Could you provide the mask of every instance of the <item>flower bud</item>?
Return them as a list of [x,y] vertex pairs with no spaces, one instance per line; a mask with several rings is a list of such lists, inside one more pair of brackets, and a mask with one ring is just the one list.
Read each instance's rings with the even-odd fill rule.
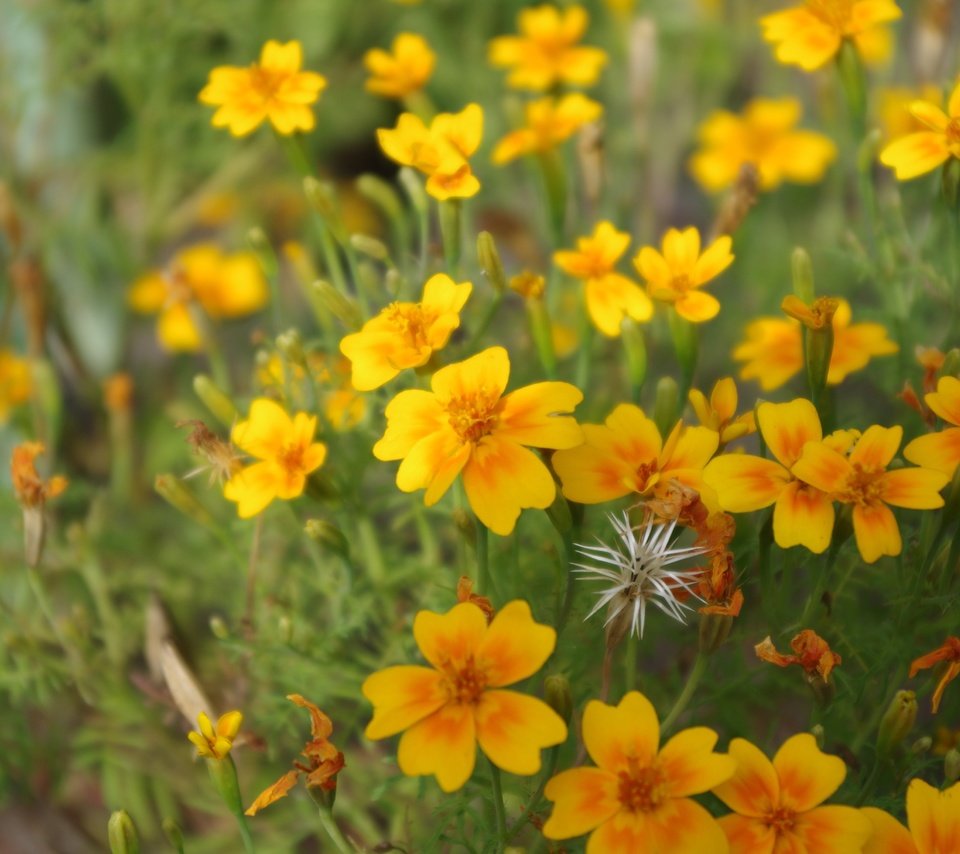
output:
[[653,419],[662,436],[667,436],[675,423],[677,416],[679,401],[679,390],[676,381],[671,377],[662,377],[657,384],[653,412]]
[[840,79],[854,126],[857,142],[863,133],[867,104],[866,84],[863,66],[858,50],[852,39],[846,38],[842,41],[836,60]]
[[398,179],[408,196],[416,212],[422,215],[427,213],[429,206],[429,201],[422,180],[414,169],[405,166],[400,169],[398,173]]
[[336,193],[334,187],[328,182],[321,181],[311,176],[303,178],[303,191],[310,205],[325,221],[336,235],[339,225],[339,213]]
[[956,748],[952,748],[944,755],[944,772],[946,785],[952,785],[960,779],[960,751]]
[[538,297],[531,297],[526,300],[526,308],[532,336],[542,365],[548,378],[555,376],[556,364],[556,356],[554,344],[552,323],[547,306],[544,300]]
[[734,616],[727,614],[707,613],[700,616],[699,627],[699,651],[707,655],[712,654],[727,640],[733,624]]
[[832,674],[825,679],[818,672],[805,672],[804,677],[813,694],[816,701],[822,707],[828,706],[832,701],[835,695],[835,686]]
[[544,685],[545,701],[563,720],[568,724],[572,716],[573,706],[571,689],[569,679],[560,673],[546,677]]
[[244,809],[240,792],[236,768],[232,758],[228,753],[222,758],[209,760],[205,763],[216,788],[228,809],[235,815],[242,816]]
[[154,486],[156,492],[173,507],[188,517],[211,529],[216,527],[213,517],[190,490],[182,480],[171,474],[163,473],[156,476]]
[[230,635],[229,629],[223,618],[218,615],[213,615],[209,621],[209,626],[212,634],[219,640],[224,641],[229,639]]
[[825,739],[825,730],[822,724],[816,724],[811,727],[810,732],[812,734],[819,749],[823,750]]
[[455,508],[452,513],[452,520],[455,527],[468,543],[472,544],[476,542],[476,526],[472,515],[462,508]]
[[358,177],[355,183],[357,191],[366,198],[373,202],[385,215],[390,222],[400,221],[404,215],[402,204],[400,198],[391,184],[378,176],[371,174],[365,174]]
[[573,522],[570,505],[560,490],[557,490],[553,501],[547,509],[547,513],[552,523],[558,532],[562,535],[570,533],[573,527]]
[[165,835],[170,844],[175,850],[181,854],[184,850],[184,839],[181,829],[174,819],[167,817],[162,820],[162,828]]
[[311,284],[311,290],[316,296],[325,310],[339,321],[346,329],[351,330],[359,328],[361,324],[361,318],[358,310],[352,301],[339,292],[335,287],[325,280],[317,280]]
[[909,749],[909,753],[914,756],[922,756],[928,753],[931,749],[933,745],[933,739],[929,736],[922,736],[914,741]]
[[193,384],[194,391],[213,416],[225,427],[231,427],[239,417],[237,410],[232,401],[213,381],[210,377],[204,374],[200,374],[194,377]]
[[897,692],[880,721],[877,740],[877,748],[880,753],[886,754],[903,741],[913,726],[917,715],[917,703],[915,691],[901,690]]
[[111,854],[138,854],[140,849],[138,833],[130,816],[125,810],[119,810],[112,813],[108,822],[107,831]]
[[386,245],[380,240],[374,237],[363,234],[352,234],[350,237],[350,244],[357,251],[377,261],[389,261],[389,251]]
[[305,533],[311,539],[325,546],[338,555],[347,556],[349,552],[349,543],[346,537],[340,529],[328,521],[319,519],[309,519],[305,524]]
[[643,333],[639,325],[628,317],[624,317],[621,326],[621,337],[627,364],[627,371],[631,389],[634,395],[638,394],[645,380],[647,368],[647,352]]
[[[683,382],[685,389],[683,397],[687,396],[686,391],[691,386],[697,362],[699,345],[698,333],[696,325],[682,317],[672,306],[668,316],[670,332],[677,358],[680,365]],[[675,417],[679,416],[679,408],[674,408]]]
[[502,293],[506,286],[506,279],[503,266],[493,237],[488,231],[481,231],[477,238],[477,250],[478,258],[481,269],[490,282],[496,293]]

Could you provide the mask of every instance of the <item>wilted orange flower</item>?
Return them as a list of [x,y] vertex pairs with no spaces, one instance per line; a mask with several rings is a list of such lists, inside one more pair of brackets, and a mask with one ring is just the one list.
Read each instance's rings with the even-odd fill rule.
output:
[[36,457],[44,453],[46,447],[40,442],[27,442],[16,446],[13,450],[11,461],[11,476],[14,492],[18,502],[25,508],[42,508],[45,502],[58,496],[66,489],[68,482],[66,478],[61,476],[54,476],[45,481],[38,474],[35,463]]
[[492,65],[512,69],[507,79],[508,85],[520,89],[544,91],[561,84],[587,87],[594,84],[607,60],[606,52],[598,48],[582,46],[578,44],[588,26],[589,18],[585,9],[578,5],[569,6],[563,12],[554,6],[545,4],[521,10],[517,19],[520,36],[503,36],[495,38],[489,44],[488,58]]
[[793,638],[790,645],[795,655],[785,655],[777,652],[769,636],[754,647],[756,654],[761,660],[783,667],[795,664],[800,665],[810,678],[819,678],[826,684],[834,667],[840,665],[842,661],[841,657],[830,649],[829,644],[812,630],[806,628]]
[[175,428],[188,427],[192,430],[185,440],[195,451],[206,459],[207,465],[190,473],[187,477],[209,469],[211,483],[222,484],[242,468],[241,457],[230,443],[224,441],[209,429],[203,421],[194,419],[175,422]]
[[472,292],[472,284],[468,282],[457,284],[446,274],[438,273],[425,282],[421,302],[394,302],[365,324],[360,332],[345,336],[340,343],[340,350],[352,363],[351,381],[355,389],[367,391],[380,387],[406,369],[425,365],[434,353],[445,346],[454,330],[460,326],[460,312]]
[[719,237],[701,252],[701,239],[698,229],[691,227],[681,231],[672,228],[664,235],[660,252],[649,246],[644,246],[634,260],[637,270],[646,281],[649,294],[654,299],[672,305],[680,316],[693,323],[705,322],[716,316],[720,309],[720,303],[715,297],[700,290],[702,286],[722,273],[735,260],[730,251],[732,240],[727,234]]
[[329,792],[335,790],[337,785],[337,774],[345,767],[344,755],[328,740],[333,731],[333,725],[329,717],[314,704],[298,694],[291,694],[286,697],[296,705],[309,711],[311,718],[311,740],[306,743],[301,753],[307,760],[307,764],[294,760],[294,770],[287,772],[259,795],[244,813],[252,817],[260,810],[286,796],[302,774],[308,790],[316,788]]
[[424,502],[430,507],[444,495],[460,472],[469,504],[482,524],[503,537],[511,533],[522,508],[548,508],[555,496],[555,483],[544,463],[529,447],[553,449],[574,447],[582,441],[581,429],[569,414],[582,399],[582,392],[565,382],[539,382],[504,395],[510,372],[509,356],[503,347],[491,347],[467,360],[444,367],[432,376],[430,392],[418,389],[402,391],[386,406],[387,429],[372,451],[379,460],[403,460],[397,474],[397,486],[406,493],[426,488]]
[[401,99],[410,94],[419,90],[426,84],[434,70],[436,56],[422,36],[407,32],[401,32],[394,38],[390,52],[378,48],[368,49],[363,58],[364,65],[371,75],[364,84],[368,92],[390,98]]
[[502,689],[537,672],[553,651],[557,634],[551,627],[534,622],[528,603],[517,599],[504,606],[488,625],[482,610],[471,602],[459,603],[444,615],[422,610],[416,616],[413,629],[417,644],[431,667],[409,665],[389,667],[366,678],[361,690],[374,707],[374,716],[364,732],[369,739],[381,739],[405,731],[399,742],[398,763],[403,773],[412,776],[433,774],[444,792],[456,791],[468,781],[475,766],[477,743],[493,764],[513,774],[532,775],[541,769],[541,749],[563,742],[568,732],[564,721],[543,700]]
[[762,852],[816,852],[820,854],[846,854],[860,850],[871,832],[871,824],[856,808],[822,804],[841,786],[846,774],[846,767],[840,758],[822,753],[812,735],[803,732],[787,739],[771,761],[754,745],[742,738],[734,738],[729,745],[729,755],[736,765],[736,771],[730,779],[713,789],[714,794],[735,812],[718,820],[729,842],[731,854],[758,854]]
[[772,190],[785,181],[804,184],[815,183],[820,180],[837,153],[834,143],[828,138],[816,132],[795,129],[802,112],[800,101],[792,98],[778,99],[755,99],[749,102],[740,116],[725,110],[715,111],[698,128],[700,148],[690,159],[689,168],[692,175],[707,192],[716,192],[730,186],[736,181],[743,163],[753,164],[759,172],[761,190]]
[[215,728],[206,712],[200,712],[198,716],[199,731],[192,731],[187,734],[188,739],[196,746],[198,756],[210,759],[221,760],[227,757],[242,723],[243,717],[240,711],[230,711],[220,716]]
[[550,97],[534,100],[525,105],[525,126],[509,133],[498,142],[492,154],[492,161],[496,164],[505,164],[523,155],[551,151],[572,136],[582,127],[599,119],[603,111],[601,104],[579,93],[570,93],[558,99]]
[[9,350],[3,349],[0,353],[0,424],[5,423],[9,417],[10,410],[29,399],[32,391],[32,381],[29,362]]
[[925,402],[932,412],[953,426],[936,433],[932,433],[916,438],[905,447],[903,454],[906,459],[915,464],[940,471],[952,477],[960,462],[960,379],[950,376],[944,376],[939,379],[936,391],[925,394]]
[[713,752],[718,735],[707,727],[692,727],[676,734],[660,747],[660,724],[651,702],[637,691],[628,692],[616,707],[592,699],[583,714],[582,735],[585,747],[597,767],[580,767],[564,771],[551,778],[543,792],[555,804],[542,830],[547,839],[566,839],[590,833],[586,851],[607,854],[634,854],[647,851],[686,853],[725,851],[724,837],[714,818],[690,796],[705,792],[729,778],[735,766],[729,757]]
[[279,134],[289,135],[297,131],[310,131],[315,125],[315,116],[310,108],[326,85],[326,79],[320,74],[302,70],[302,46],[297,40],[283,44],[271,39],[264,44],[259,61],[247,67],[221,66],[210,71],[209,80],[198,96],[201,102],[218,108],[212,119],[213,127],[227,127],[231,134],[238,137],[248,135],[267,119]]
[[817,331],[832,326],[835,315],[841,302],[838,298],[821,296],[815,298],[809,305],[796,296],[791,294],[783,298],[780,308],[790,317],[799,321],[804,326],[811,330]]
[[629,245],[630,237],[626,232],[620,232],[607,220],[597,224],[591,236],[577,238],[577,250],[562,250],[554,253],[554,261],[560,269],[572,276],[584,279],[587,309],[592,321],[602,333],[610,337],[619,337],[623,319],[627,317],[643,323],[651,318],[654,308],[647,294],[634,282],[615,271],[616,264]]
[[960,782],[943,791],[938,790],[921,779],[912,779],[908,787],[906,797],[906,810],[909,829],[885,811],[871,807],[860,809],[871,823],[873,832],[863,849],[864,854],[953,854],[960,850]]
[[289,500],[300,496],[305,488],[307,476],[323,464],[327,451],[326,445],[313,441],[318,418],[299,411],[292,419],[277,402],[267,398],[258,398],[252,402],[247,420],[237,423],[232,429],[231,438],[234,445],[258,460],[254,463],[236,472],[224,486],[224,495],[228,500],[237,502],[239,518],[250,518],[263,510],[276,498]]
[[492,620],[495,614],[495,610],[489,598],[473,593],[473,581],[467,576],[461,576],[458,581],[456,590],[456,594],[458,602],[469,602],[479,607],[484,614],[488,623]]
[[948,101],[946,112],[936,103],[925,100],[914,100],[909,107],[910,112],[926,129],[909,134],[890,143],[880,154],[880,162],[894,169],[898,180],[908,180],[925,174],[935,169],[952,157],[960,159],[960,81],[955,86]]
[[947,665],[942,675],[932,698],[932,710],[935,715],[938,711],[944,690],[947,684],[960,675],[960,637],[949,636],[939,648],[913,661],[911,665],[909,674],[911,679],[921,670],[933,667],[941,662],[946,662]]
[[761,18],[764,39],[775,46],[776,57],[781,63],[798,66],[809,72],[822,67],[836,55],[845,39],[851,41],[866,62],[882,62],[891,52],[892,37],[889,28],[881,25],[900,18],[902,13],[893,0],[805,0],[804,4]]
[[726,376],[715,383],[709,399],[697,389],[691,389],[688,395],[689,401],[701,425],[715,431],[719,434],[721,446],[756,431],[755,417],[753,411],[748,411],[741,415],[736,415],[738,400],[737,388],[732,378]]

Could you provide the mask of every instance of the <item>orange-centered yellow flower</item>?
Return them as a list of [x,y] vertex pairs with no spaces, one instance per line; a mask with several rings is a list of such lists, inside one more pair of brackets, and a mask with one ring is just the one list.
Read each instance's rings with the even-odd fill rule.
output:
[[525,123],[523,127],[509,133],[498,142],[492,154],[494,164],[504,164],[526,154],[543,153],[553,150],[584,126],[599,119],[603,111],[601,104],[579,93],[570,93],[558,99],[547,97],[529,102],[525,107]]
[[602,503],[633,494],[649,497],[668,487],[674,479],[699,492],[703,487],[702,470],[717,448],[719,440],[717,433],[704,427],[685,427],[679,421],[664,443],[654,422],[645,416],[640,408],[632,404],[619,404],[602,425],[592,424],[583,425],[584,443],[569,450],[559,451],[553,455],[552,464],[562,483],[563,494],[570,500],[586,504]]
[[952,376],[944,376],[939,379],[936,391],[928,393],[924,396],[927,406],[938,416],[953,426],[938,432],[916,438],[905,447],[903,455],[909,461],[926,468],[938,470],[952,476],[960,462],[960,379]]
[[741,115],[722,110],[713,112],[700,126],[698,132],[700,148],[690,159],[689,168],[692,175],[707,192],[716,192],[734,184],[742,164],[751,163],[759,172],[761,190],[772,190],[785,181],[804,184],[815,183],[821,179],[827,167],[836,157],[836,147],[830,139],[818,133],[795,129],[802,112],[800,102],[792,98],[778,99],[755,99],[749,102]]
[[483,611],[471,602],[459,603],[444,615],[422,610],[416,616],[413,629],[416,642],[430,667],[410,665],[389,667],[366,678],[361,691],[374,707],[374,716],[364,732],[369,739],[381,739],[405,731],[399,742],[398,764],[405,775],[434,775],[441,789],[449,793],[462,787],[470,778],[475,767],[477,743],[493,764],[513,774],[532,775],[541,770],[540,750],[565,741],[568,731],[562,719],[544,701],[502,688],[527,678],[539,670],[554,650],[557,635],[552,627],[536,623],[526,602],[517,599],[504,606],[488,625]]
[[751,410],[739,416],[736,413],[738,402],[738,395],[736,386],[732,378],[726,377],[716,381],[708,400],[702,392],[692,388],[688,394],[688,399],[701,425],[718,433],[721,446],[756,431],[755,415]]
[[158,314],[157,337],[165,349],[172,351],[197,351],[203,348],[202,336],[191,314],[191,307],[214,319],[236,318],[256,312],[267,303],[269,292],[258,261],[252,253],[244,252],[227,255],[214,245],[200,244],[178,252],[164,271],[154,271],[143,276],[132,285],[127,295],[128,303],[134,311],[147,314]]
[[425,283],[421,303],[394,302],[365,324],[360,332],[346,336],[340,343],[340,350],[351,362],[353,387],[359,390],[368,391],[379,387],[398,375],[401,370],[426,365],[434,352],[444,347],[453,331],[460,326],[460,313],[472,290],[472,284],[468,282],[457,284],[446,274],[436,274]]
[[390,52],[377,48],[367,50],[362,61],[371,75],[364,84],[368,92],[390,98],[401,99],[408,95],[421,89],[430,78],[434,69],[436,56],[422,36],[413,33],[403,32],[395,37]]
[[733,777],[712,790],[735,813],[720,818],[719,822],[729,842],[731,854],[768,854],[792,852],[815,852],[819,854],[849,854],[860,850],[871,831],[871,825],[858,810],[847,806],[822,805],[840,786],[846,776],[846,767],[840,758],[822,753],[812,735],[805,733],[791,736],[779,749],[771,762],[758,748],[744,739],[736,738],[729,743],[729,756],[737,763]]
[[269,398],[257,398],[251,405],[248,419],[237,423],[232,429],[231,440],[239,448],[258,460],[254,463],[236,472],[224,486],[224,495],[228,500],[237,502],[239,518],[249,518],[259,513],[276,498],[288,500],[300,496],[305,488],[307,475],[320,467],[325,460],[327,449],[324,444],[313,441],[317,422],[316,417],[300,411],[292,419],[279,404]]
[[228,756],[241,725],[243,716],[240,711],[231,711],[220,716],[215,728],[206,712],[200,712],[198,716],[199,731],[192,731],[187,734],[188,739],[196,746],[198,756],[210,759],[221,760]]
[[19,357],[11,350],[0,350],[0,424],[5,423],[9,417],[10,410],[29,399],[32,391],[32,381],[30,367],[28,361]]
[[714,297],[699,289],[722,272],[735,260],[730,251],[732,240],[727,234],[717,238],[701,254],[701,239],[698,229],[691,227],[684,230],[670,229],[662,240],[662,253],[649,246],[644,246],[634,260],[637,270],[646,281],[649,294],[653,299],[673,305],[679,315],[690,322],[702,322],[712,319],[720,311],[720,302]]
[[960,674],[960,637],[949,636],[939,648],[913,661],[910,668],[910,678],[914,677],[920,670],[930,668],[942,662],[947,663],[933,696],[932,701],[932,713],[937,713],[946,685]]
[[326,85],[326,79],[320,74],[302,70],[302,46],[297,40],[284,44],[271,40],[264,44],[259,61],[247,67],[221,66],[210,71],[208,83],[197,96],[202,103],[218,107],[212,119],[213,127],[227,127],[232,135],[239,137],[248,135],[267,119],[278,133],[288,135],[298,131],[310,131],[315,125],[315,118],[310,106],[315,102]]
[[823,442],[807,442],[799,461],[790,469],[797,478],[827,493],[836,500],[853,505],[853,524],[857,545],[864,561],[871,564],[884,555],[896,556],[901,552],[902,544],[898,525],[889,505],[915,509],[935,509],[945,504],[939,493],[950,479],[946,474],[926,468],[908,468],[886,471],[900,444],[903,430],[899,425],[888,429],[875,424],[865,431],[847,456]]
[[483,113],[480,105],[470,104],[457,114],[442,113],[436,116],[428,128],[420,118],[410,112],[401,114],[394,129],[378,129],[377,136],[381,149],[389,158],[402,165],[410,166],[428,176],[426,187],[428,194],[439,200],[471,197],[479,191],[480,183],[472,173],[468,159],[478,148],[482,139]]
[[539,382],[504,395],[510,372],[509,354],[501,347],[492,347],[464,361],[446,366],[433,375],[430,392],[417,389],[400,392],[386,408],[387,430],[372,451],[380,460],[403,460],[397,474],[397,486],[406,493],[426,488],[425,505],[435,505],[461,472],[467,499],[480,521],[495,533],[506,536],[512,531],[522,508],[548,508],[555,496],[554,480],[539,456],[524,446],[551,449],[570,448],[582,443],[583,433],[570,414],[583,397],[581,391],[564,382]]
[[653,309],[650,299],[636,283],[615,271],[615,266],[629,245],[630,237],[626,232],[618,232],[608,220],[597,224],[591,236],[577,238],[577,250],[562,250],[554,253],[554,262],[569,275],[586,280],[586,304],[591,320],[602,333],[610,337],[618,337],[624,316],[643,323],[651,318]]
[[809,72],[823,66],[837,54],[844,40],[850,40],[867,62],[881,62],[889,56],[891,47],[891,32],[883,24],[900,18],[902,14],[894,0],[805,0],[804,4],[761,18],[764,39],[774,45],[777,60],[785,64],[798,66]]
[[864,854],[954,854],[960,850],[960,783],[956,783],[944,791],[940,791],[920,779],[912,779],[908,787],[906,797],[906,810],[909,829],[886,812],[877,808],[868,807],[861,810],[871,823],[873,832],[863,850]]
[[926,129],[907,135],[889,144],[880,154],[880,159],[883,164],[894,169],[898,180],[907,180],[928,173],[947,161],[951,157],[960,158],[960,82],[958,82],[951,93],[945,113],[937,104],[924,100],[913,101],[910,105],[910,112]]
[[674,854],[702,854],[726,851],[723,834],[714,818],[689,796],[705,792],[732,776],[734,765],[729,757],[712,752],[718,735],[707,727],[693,727],[677,733],[661,747],[659,722],[653,706],[641,693],[632,690],[615,707],[596,700],[589,702],[583,714],[582,734],[585,747],[597,767],[579,767],[559,773],[548,782],[543,794],[556,804],[542,831],[548,839],[565,839],[592,832],[585,849],[592,854],[636,854],[640,852],[670,852]]
[[507,79],[508,85],[520,89],[544,91],[561,84],[587,87],[594,84],[607,60],[607,55],[602,49],[578,45],[590,21],[586,10],[577,4],[562,10],[548,4],[521,10],[517,19],[520,36],[503,36],[495,38],[489,44],[488,58],[492,65],[512,69]]

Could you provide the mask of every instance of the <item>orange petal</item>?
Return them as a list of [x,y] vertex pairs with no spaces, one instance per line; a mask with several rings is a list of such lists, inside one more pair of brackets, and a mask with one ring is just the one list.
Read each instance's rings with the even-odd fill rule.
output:
[[541,749],[564,742],[567,735],[567,727],[561,717],[543,701],[514,691],[490,690],[484,692],[476,709],[476,732],[481,749],[495,765],[513,774],[530,776],[537,773],[541,767]]
[[906,798],[906,806],[909,828],[920,854],[944,854],[960,851],[960,785],[955,784],[945,791],[938,791],[921,779],[913,779],[908,788]]
[[770,760],[755,746],[745,739],[735,738],[729,743],[728,754],[735,762],[735,771],[731,778],[713,789],[714,794],[735,812],[745,816],[757,818],[767,815],[774,810],[779,803],[780,789],[778,777]]
[[659,722],[655,711],[648,699],[637,691],[631,691],[625,695],[617,706],[611,706],[597,700],[590,701],[585,708],[582,723],[582,737],[590,756],[599,767],[615,773],[627,766],[627,757],[632,757],[642,765],[653,761],[659,745]]
[[823,492],[798,481],[792,481],[781,493],[775,506],[773,520],[774,539],[780,548],[788,548],[798,545],[803,545],[815,554],[820,554],[828,548],[832,537],[835,514],[832,500]]
[[807,732],[791,736],[780,748],[772,760],[779,779],[781,788],[780,806],[799,812],[805,812],[819,805],[837,790],[846,776],[846,767],[840,758],[823,753],[819,748],[813,736]]
[[791,469],[794,476],[824,492],[829,493],[841,492],[845,488],[848,478],[853,472],[852,466],[844,456],[822,443],[811,442],[806,445],[800,459]]
[[770,451],[779,462],[789,470],[800,458],[807,442],[819,442],[822,438],[822,430],[819,417],[815,408],[809,400],[799,398],[785,404],[762,403],[757,408],[756,416],[759,429]]
[[725,837],[716,820],[701,806],[690,798],[670,798],[653,811],[635,813],[622,810],[598,828],[588,840],[586,854],[636,854],[640,852],[669,852],[673,854],[701,854],[726,850]]
[[861,808],[861,812],[871,822],[872,832],[863,849],[863,854],[919,854],[918,849],[909,830],[885,811],[871,807]]
[[296,783],[301,773],[297,769],[288,772],[261,793],[247,809],[244,815],[253,816],[260,810],[286,796]]
[[551,778],[544,789],[544,796],[555,803],[553,811],[543,827],[543,835],[549,839],[566,839],[586,833],[602,824],[620,811],[621,807],[618,797],[618,778],[613,774],[598,768],[584,767],[565,771]]
[[717,821],[729,844],[729,850],[736,854],[773,854],[777,838],[776,830],[761,820],[735,813],[720,817]]
[[406,731],[401,738],[398,747],[398,763],[402,772],[409,776],[434,774],[441,789],[445,792],[452,792],[461,788],[472,775],[476,759],[476,739],[474,711],[471,705],[450,703],[444,706]]
[[883,555],[895,556],[899,554],[902,548],[902,541],[896,520],[892,512],[885,504],[856,505],[853,510],[853,523],[856,542],[862,558],[867,563],[873,563]]
[[933,695],[931,699],[931,707],[934,714],[938,712],[944,691],[948,684],[960,675],[960,662],[952,661],[948,666],[941,676]]
[[883,473],[881,478],[883,502],[893,506],[914,509],[934,509],[944,506],[944,501],[939,493],[946,486],[950,479],[948,475],[942,472],[924,468],[905,468]]
[[726,454],[711,460],[702,473],[704,482],[716,491],[720,505],[726,511],[734,513],[750,512],[768,506],[774,502],[792,479],[789,472],[778,463],[755,456],[743,454]]
[[367,677],[361,688],[363,694],[374,706],[374,715],[365,731],[366,737],[374,740],[387,737],[403,730],[432,714],[448,701],[443,674],[431,668],[409,665],[402,665],[387,668]]
[[541,382],[526,386],[510,393],[503,398],[499,414],[499,422],[496,429],[497,436],[523,445],[551,449],[559,449],[575,447],[583,442],[582,431],[570,414],[583,399],[583,393],[572,384],[561,382]]
[[937,470],[951,477],[960,463],[960,428],[951,427],[941,432],[920,436],[912,441],[904,448],[903,455],[909,461],[926,468]]
[[806,852],[815,851],[824,854],[845,854],[852,851],[860,851],[872,832],[872,825],[869,819],[854,807],[829,805],[822,806],[797,816],[792,832],[803,841]]
[[487,629],[486,618],[479,607],[469,602],[461,602],[444,614],[423,610],[415,616],[413,631],[418,647],[428,662],[438,669],[458,668],[475,657]]
[[556,632],[552,627],[536,623],[533,618],[530,607],[524,600],[514,600],[500,609],[488,627],[477,649],[477,659],[487,678],[487,684],[492,687],[500,687],[512,684],[526,678],[539,670],[553,652],[556,642]]
[[950,151],[944,134],[933,131],[920,131],[896,140],[884,148],[880,155],[880,162],[894,169],[898,180],[908,180],[932,171],[948,160]]
[[735,769],[735,763],[730,757],[713,752],[717,739],[717,733],[706,727],[692,727],[678,733],[668,740],[659,753],[658,762],[668,783],[670,793],[673,798],[680,798],[708,791],[731,777]]
[[865,431],[849,455],[851,465],[858,465],[867,471],[875,471],[884,469],[894,457],[902,440],[903,430],[899,425],[888,429],[878,425],[873,425]]

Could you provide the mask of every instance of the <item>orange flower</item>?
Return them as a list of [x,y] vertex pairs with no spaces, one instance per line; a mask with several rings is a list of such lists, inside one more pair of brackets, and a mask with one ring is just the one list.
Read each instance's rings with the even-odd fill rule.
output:
[[902,439],[902,427],[885,428],[875,424],[864,432],[847,456],[823,442],[808,442],[803,449],[802,458],[790,469],[794,476],[830,495],[833,499],[853,505],[853,524],[857,545],[864,561],[871,564],[884,555],[898,556],[903,546],[896,520],[888,505],[916,509],[935,509],[945,504],[939,493],[950,480],[946,474],[926,468],[907,468],[886,472],[886,467],[894,457]]
[[599,119],[603,111],[602,105],[579,93],[571,93],[556,99],[549,97],[531,101],[525,107],[525,123],[523,127],[509,133],[498,142],[492,154],[492,161],[499,165],[507,163],[525,154],[544,153],[552,150],[568,139],[582,127]]
[[932,700],[932,713],[937,713],[946,685],[960,674],[960,637],[949,636],[939,648],[913,661],[911,665],[909,674],[912,679],[920,670],[930,668],[941,662],[948,662],[935,691]]
[[688,395],[688,399],[701,425],[715,431],[719,434],[721,446],[756,431],[755,415],[751,410],[737,417],[736,412],[738,400],[737,388],[732,378],[726,376],[715,383],[709,399],[697,389],[691,389]]
[[826,684],[834,667],[840,665],[842,658],[831,650],[829,644],[812,630],[806,628],[793,638],[790,645],[795,655],[784,655],[777,652],[769,636],[754,647],[756,655],[762,660],[783,667],[796,664],[803,668],[809,679],[819,678]]
[[459,603],[444,615],[421,610],[414,620],[414,637],[430,667],[409,665],[389,667],[366,678],[361,690],[374,707],[374,716],[364,732],[369,739],[381,739],[405,731],[399,742],[398,761],[402,773],[411,776],[434,775],[443,792],[458,791],[471,777],[475,765],[477,744],[494,765],[512,774],[533,775],[541,768],[540,750],[565,741],[568,731],[561,717],[541,700],[502,688],[535,674],[554,650],[557,634],[551,627],[534,622],[528,603],[516,599],[503,607],[488,625],[482,610],[471,602]]
[[946,112],[933,102],[925,100],[916,100],[909,105],[910,112],[926,129],[909,134],[894,141],[884,148],[880,155],[880,162],[894,169],[898,180],[908,180],[930,172],[953,157],[960,158],[960,82],[956,83],[948,101]]
[[935,414],[953,426],[938,432],[919,437],[908,443],[904,450],[904,457],[915,464],[940,471],[952,477],[960,462],[960,379],[950,376],[944,376],[939,379],[936,391],[925,395],[925,402]]
[[594,700],[588,703],[583,715],[582,734],[585,747],[598,767],[581,767],[564,771],[551,778],[544,790],[545,796],[556,803],[542,830],[547,839],[567,839],[591,832],[586,851],[607,854],[635,854],[651,850],[676,854],[700,854],[725,850],[723,835],[710,813],[690,797],[715,787],[731,776],[734,766],[729,757],[713,752],[718,735],[707,727],[693,727],[677,733],[661,748],[659,722],[653,706],[641,693],[634,691],[627,693],[616,707]]
[[42,508],[46,501],[55,498],[65,490],[68,484],[67,478],[60,476],[54,476],[44,482],[38,474],[35,463],[36,457],[44,453],[45,447],[41,442],[27,442],[16,446],[13,450],[11,461],[11,476],[14,492],[18,501],[24,509]]
[[883,810],[870,807],[861,810],[871,823],[873,832],[863,849],[863,854],[956,854],[960,849],[960,783],[956,783],[944,791],[939,791],[921,779],[912,779],[908,787],[906,797],[906,810],[909,829]]
[[719,822],[729,842],[731,854],[754,854],[778,852],[813,852],[817,854],[846,854],[860,850],[871,831],[871,825],[858,810],[847,806],[822,805],[840,786],[847,772],[842,759],[821,752],[812,735],[804,733],[790,737],[779,749],[771,762],[758,748],[744,739],[736,738],[729,743],[729,756],[736,762],[736,770],[731,779],[714,788],[713,792],[735,813],[720,818]]
[[401,99],[408,95],[421,89],[429,80],[434,68],[436,56],[422,36],[413,33],[403,32],[394,38],[390,52],[375,48],[367,51],[363,58],[363,63],[371,75],[364,84],[368,92],[390,98]]
[[308,761],[308,765],[294,760],[294,770],[289,771],[260,794],[244,813],[252,817],[260,810],[286,796],[302,774],[308,790],[317,788],[327,792],[335,791],[337,784],[337,775],[345,766],[344,755],[328,740],[333,731],[332,721],[317,706],[298,694],[291,694],[286,697],[296,705],[309,711],[311,718],[311,740],[306,743],[301,753]]

